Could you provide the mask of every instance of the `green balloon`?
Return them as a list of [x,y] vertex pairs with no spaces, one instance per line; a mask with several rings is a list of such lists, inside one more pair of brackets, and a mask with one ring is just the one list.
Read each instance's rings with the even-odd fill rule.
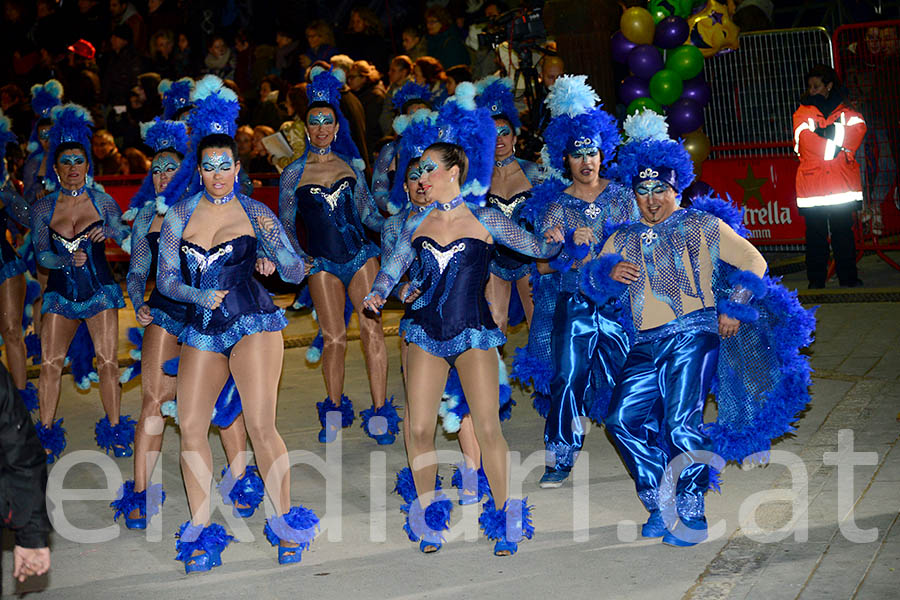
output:
[[648,4],[647,9],[654,18],[656,23],[669,16],[678,16],[684,18],[691,14],[693,0],[651,0]]
[[650,13],[653,18],[655,24],[659,24],[657,23],[672,15],[669,11],[659,6],[655,7],[650,6],[648,9]]
[[640,111],[644,109],[648,109],[658,114],[663,115],[663,110],[659,103],[651,98],[645,97],[640,97],[632,101],[627,108],[627,114],[630,115]]
[[683,90],[683,81],[681,76],[674,71],[667,69],[662,69],[653,75],[649,83],[649,87],[652,99],[663,106],[670,105],[679,99]]
[[691,79],[697,76],[703,69],[703,56],[700,50],[696,47],[692,45],[682,45],[672,50],[668,51],[665,68],[674,72],[681,76],[683,80]]

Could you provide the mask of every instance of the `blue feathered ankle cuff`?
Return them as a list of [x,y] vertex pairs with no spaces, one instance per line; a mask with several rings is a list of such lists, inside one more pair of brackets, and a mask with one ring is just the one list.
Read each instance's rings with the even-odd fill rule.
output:
[[264,483],[258,473],[258,467],[250,465],[245,468],[244,476],[235,480],[229,466],[223,468],[221,482],[216,486],[224,502],[233,505],[233,514],[238,517],[248,518],[253,514],[263,500],[265,492]]
[[112,426],[109,421],[108,416],[104,416],[95,426],[95,438],[97,443],[100,448],[104,449],[108,455],[111,449],[116,457],[128,457],[132,455],[132,450],[131,445],[134,440],[136,422],[127,415],[120,415],[119,422],[116,426]]
[[[136,493],[134,489],[135,484],[134,480],[126,480],[118,491],[116,499],[110,505],[114,510],[114,522],[121,516],[126,517],[126,523],[138,521],[137,519],[130,519],[128,515],[137,508],[142,519],[148,519],[159,513],[162,505],[165,501],[166,495],[161,484],[153,484],[146,490]],[[142,528],[129,526],[129,528]]]
[[479,520],[482,530],[488,539],[516,543],[524,539],[532,539],[534,532],[532,521],[532,507],[527,504],[527,499],[508,499],[502,509],[497,509],[493,498],[489,498],[483,507]]
[[436,495],[430,504],[423,510],[418,500],[411,503],[404,526],[404,530],[411,541],[416,542],[421,540],[439,546],[444,542],[444,531],[448,530],[453,505],[449,498],[436,490]]
[[[212,524],[206,527],[199,525],[193,525],[190,521],[186,521],[180,527],[176,537],[176,560],[184,562],[186,572],[209,570],[213,567],[221,565],[221,553],[234,538],[220,525]],[[200,555],[192,556],[197,551],[202,551]]]
[[341,416],[341,428],[349,427],[352,423],[355,417],[353,406],[351,401],[346,395],[342,395],[341,398],[340,406],[336,406],[331,399],[327,397],[324,401],[317,403],[317,411],[322,430],[319,435],[319,441],[324,443],[333,441],[336,435],[336,431],[328,431],[326,424],[326,417],[329,412],[339,412]]
[[37,389],[33,383],[27,382],[24,389],[18,390],[19,394],[23,401],[27,410],[30,412],[39,408],[39,401],[37,391]]
[[491,492],[489,483],[482,467],[475,469],[468,468],[464,461],[456,465],[456,470],[452,476],[451,485],[459,490],[459,504],[473,504],[481,501],[484,496],[489,496]]
[[[400,509],[408,512],[409,506],[418,496],[416,489],[415,482],[409,467],[406,467],[397,472],[395,484],[393,491],[399,494],[403,499],[405,503]],[[442,490],[442,482],[440,476],[436,474],[435,483],[435,490]]]
[[[270,544],[279,547],[279,564],[301,562],[302,551],[307,550],[319,531],[319,517],[311,510],[301,506],[290,507],[289,512],[277,517],[269,517],[264,528],[264,532]],[[279,545],[283,541],[299,544],[295,547]]]
[[611,301],[615,300],[623,294],[627,288],[626,284],[613,280],[610,276],[612,269],[619,263],[625,260],[620,254],[605,254],[585,265],[582,270],[580,286],[582,293],[595,303],[599,305],[604,305]]
[[66,446],[66,440],[65,436],[66,430],[62,427],[63,419],[58,419],[48,429],[40,421],[36,425],[36,431],[39,439],[44,449],[49,451],[46,459],[48,464],[52,464],[60,455]]
[[393,403],[393,396],[381,407],[371,407],[360,412],[361,426],[369,437],[376,440],[379,445],[390,444],[394,442],[395,436],[399,431],[399,424],[402,420],[399,416]]

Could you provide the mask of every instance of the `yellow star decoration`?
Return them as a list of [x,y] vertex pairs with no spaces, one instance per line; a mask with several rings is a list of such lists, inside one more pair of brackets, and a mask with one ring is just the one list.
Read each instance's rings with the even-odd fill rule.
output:
[[752,166],[748,164],[747,169],[747,177],[744,179],[736,179],[735,181],[741,186],[744,191],[743,204],[747,206],[749,199],[756,197],[761,206],[763,202],[761,188],[768,182],[768,178],[757,178],[753,172]]

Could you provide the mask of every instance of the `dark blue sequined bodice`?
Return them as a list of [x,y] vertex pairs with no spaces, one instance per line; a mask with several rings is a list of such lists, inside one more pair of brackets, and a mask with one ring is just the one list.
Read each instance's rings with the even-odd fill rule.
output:
[[105,256],[105,242],[92,242],[87,236],[87,232],[97,226],[102,225],[103,221],[97,221],[87,226],[73,237],[69,238],[60,234],[51,228],[50,234],[53,251],[60,256],[69,256],[79,249],[87,253],[87,260],[82,267],[69,266],[61,269],[49,269],[47,290],[59,293],[63,297],[72,302],[85,302],[92,298],[101,287],[115,283]]
[[338,263],[345,263],[353,259],[365,243],[366,239],[354,200],[355,178],[349,176],[338,180],[329,188],[319,185],[303,185],[297,188],[295,192],[297,203],[297,227],[306,226],[308,254],[317,258],[323,258]]
[[[529,221],[522,217],[522,210],[527,199],[531,197],[531,189],[518,193],[507,199],[489,193],[486,198],[487,205],[500,211],[516,224],[529,232],[533,232],[533,228]],[[535,260],[499,244],[495,251],[494,261],[495,265],[506,271],[514,271],[526,264],[531,264]]]

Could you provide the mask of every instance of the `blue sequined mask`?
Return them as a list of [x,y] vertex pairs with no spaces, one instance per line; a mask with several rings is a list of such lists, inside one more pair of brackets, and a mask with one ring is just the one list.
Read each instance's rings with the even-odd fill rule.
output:
[[309,126],[322,126],[333,125],[335,122],[334,116],[331,114],[323,112],[319,112],[309,117]]
[[512,134],[512,131],[510,127],[505,125],[502,125],[497,127],[497,136],[500,137],[510,135]]
[[432,173],[438,168],[438,164],[430,158],[423,158],[420,163],[420,167],[418,169],[420,173]]
[[155,175],[167,172],[176,172],[180,165],[178,161],[170,156],[161,156],[154,159],[151,165],[151,174]]
[[83,154],[77,153],[62,153],[59,158],[59,164],[70,166],[85,164],[86,160]]
[[232,169],[233,165],[232,157],[226,152],[218,153],[213,151],[205,155],[201,165],[204,171],[213,172],[229,171]]
[[417,167],[412,169],[406,178],[411,181],[418,181],[422,174],[421,168]]
[[581,160],[587,157],[591,157],[599,155],[599,149],[596,147],[583,147],[574,150],[568,154],[573,160]]
[[663,194],[668,190],[670,186],[664,182],[656,180],[646,180],[635,188],[635,194],[643,196],[651,194],[659,195]]

